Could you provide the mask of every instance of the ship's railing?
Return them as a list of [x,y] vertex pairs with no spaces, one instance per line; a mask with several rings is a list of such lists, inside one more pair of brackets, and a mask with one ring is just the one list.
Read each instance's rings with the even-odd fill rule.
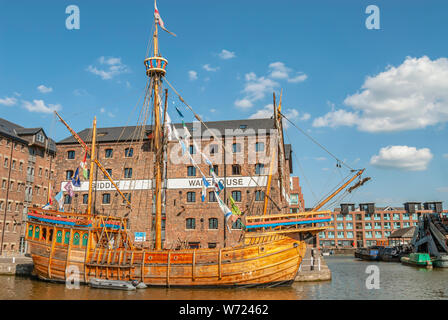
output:
[[254,232],[275,233],[283,233],[306,232],[317,233],[328,228],[328,224],[331,220],[330,211],[313,211],[309,212],[305,212],[286,214],[263,215],[253,216],[246,216],[246,224],[245,228],[248,233]]
[[36,220],[41,222],[57,224],[70,226],[98,228],[118,229],[126,229],[122,218],[117,217],[103,216],[95,215],[97,216],[67,212],[63,212],[55,210],[48,210],[41,208],[28,208],[28,219]]

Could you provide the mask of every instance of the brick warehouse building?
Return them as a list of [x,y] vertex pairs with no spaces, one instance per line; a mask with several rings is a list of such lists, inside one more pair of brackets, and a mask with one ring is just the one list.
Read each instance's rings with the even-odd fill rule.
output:
[[442,202],[426,202],[422,204],[421,202],[406,202],[403,207],[398,208],[394,207],[375,207],[375,203],[361,203],[357,209],[354,204],[342,204],[331,213],[332,219],[327,230],[320,233],[317,239],[317,246],[324,248],[342,248],[365,247],[373,245],[387,244],[388,237],[395,231],[402,228],[412,227],[417,225],[419,215],[423,213],[429,213],[448,214],[448,210],[443,210]]
[[[123,200],[97,167],[93,173],[97,184],[93,202],[95,212],[101,214],[111,214],[122,217],[128,214],[131,229],[137,241],[143,240],[144,245],[152,245],[154,235],[152,222],[154,215],[152,184],[154,155],[151,146],[151,127],[133,127],[97,128],[97,158],[126,196],[131,197],[132,211],[126,209]],[[270,145],[278,146],[279,136],[272,119],[253,119],[228,121],[206,122],[207,127],[221,140],[215,141],[200,122],[188,123],[186,125],[197,145],[209,158],[214,165],[214,171],[222,181],[226,181],[227,187],[220,193],[222,200],[232,195],[241,211],[247,214],[262,214],[270,159]],[[236,243],[242,236],[241,225],[236,221],[229,230],[224,230],[224,216],[218,205],[211,189],[207,189],[207,196],[204,202],[201,201],[201,175],[189,161],[187,155],[182,156],[181,149],[177,141],[169,141],[167,149],[167,182],[164,186],[166,204],[162,210],[162,237],[164,248],[174,248],[184,245],[191,247],[220,247],[230,245]],[[283,145],[284,156],[281,162],[275,159],[270,195],[280,209],[276,208],[274,203],[269,201],[268,211],[289,213],[290,175],[292,170],[290,145]],[[78,166],[84,155],[84,151],[72,136],[57,142],[56,177],[57,192],[66,183]],[[74,189],[76,195],[72,198],[65,196],[65,211],[85,212],[87,204],[88,181],[82,181],[81,187]],[[189,147],[194,159],[207,179],[211,178],[209,168],[191,143]],[[78,133],[81,138],[89,144],[91,140],[92,129],[86,129]],[[174,124],[179,133],[183,131],[181,124]],[[225,143],[225,155],[221,142]],[[284,187],[281,192],[280,181]],[[279,175],[282,167],[283,175]]]
[[26,245],[23,239],[26,218],[27,208],[34,205],[43,206],[47,201],[50,178],[54,176],[54,160],[56,151],[54,141],[49,139],[42,128],[25,128],[0,118],[0,178],[1,182],[0,193],[0,248],[2,255],[26,252]]
[[290,190],[291,194],[290,195],[290,213],[294,213],[303,212],[305,211],[305,205],[303,196],[299,182],[299,177],[294,176],[290,178],[290,184],[291,182]]

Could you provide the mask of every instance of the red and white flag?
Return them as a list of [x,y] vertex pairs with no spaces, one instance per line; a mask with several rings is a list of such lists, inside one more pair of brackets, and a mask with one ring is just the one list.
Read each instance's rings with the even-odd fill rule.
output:
[[176,36],[175,34],[169,31],[165,28],[164,23],[160,15],[155,0],[155,6],[154,17],[156,21],[163,30],[174,36]]

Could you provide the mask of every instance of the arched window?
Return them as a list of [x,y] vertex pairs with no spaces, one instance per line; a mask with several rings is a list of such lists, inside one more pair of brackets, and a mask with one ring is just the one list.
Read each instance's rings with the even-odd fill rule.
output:
[[33,225],[29,225],[28,230],[28,237],[31,238],[32,238],[33,234]]
[[57,231],[56,238],[56,242],[58,243],[62,243],[62,231],[58,230],[60,231]]
[[34,238],[37,239],[39,239],[40,233],[40,228],[37,226],[36,226],[34,234]]
[[70,241],[70,232],[68,231],[65,232],[64,244],[67,244],[68,245]]
[[83,247],[87,246],[88,242],[88,235],[89,234],[85,233],[82,238],[82,245]]
[[73,245],[79,245],[80,241],[80,237],[79,233],[76,232],[75,234],[74,232]]

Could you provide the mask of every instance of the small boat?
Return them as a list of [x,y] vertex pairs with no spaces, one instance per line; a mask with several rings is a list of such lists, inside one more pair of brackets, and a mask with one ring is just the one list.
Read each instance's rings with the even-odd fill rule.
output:
[[90,287],[94,288],[105,289],[130,290],[136,290],[136,288],[131,281],[111,280],[107,280],[92,278],[89,282]]
[[448,268],[448,255],[444,254],[445,255],[440,255],[432,259],[432,263],[434,267],[441,268]]
[[380,254],[380,259],[381,261],[390,262],[399,262],[401,261],[401,257],[406,256],[410,253],[405,247],[401,246],[396,246],[398,247],[385,247],[383,251]]
[[428,268],[432,268],[432,262],[430,257],[428,253],[411,253],[408,257],[404,256],[405,257],[401,257],[401,263],[411,266],[418,267]]
[[355,250],[354,256],[359,259],[364,260],[375,261],[379,260],[380,257],[379,252],[381,247],[375,246],[371,246],[373,247],[363,248],[359,248]]

